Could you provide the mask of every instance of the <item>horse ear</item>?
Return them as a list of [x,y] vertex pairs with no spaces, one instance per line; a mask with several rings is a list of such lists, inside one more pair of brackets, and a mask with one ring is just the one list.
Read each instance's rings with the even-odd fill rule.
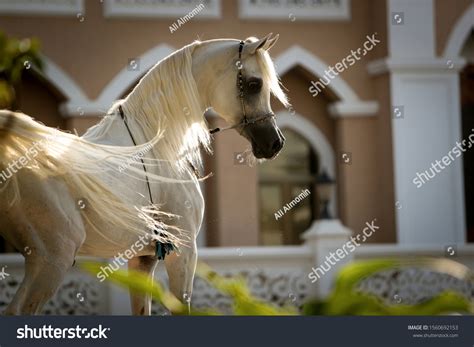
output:
[[246,50],[247,50],[249,54],[255,54],[258,49],[263,49],[267,50],[273,46],[277,39],[278,39],[279,35],[277,35],[273,38],[271,38],[272,34],[271,32],[263,38],[252,42],[246,43]]
[[279,36],[279,34],[277,34],[272,38],[267,40],[265,46],[264,44],[264,49],[267,50],[267,51],[271,49],[278,40]]

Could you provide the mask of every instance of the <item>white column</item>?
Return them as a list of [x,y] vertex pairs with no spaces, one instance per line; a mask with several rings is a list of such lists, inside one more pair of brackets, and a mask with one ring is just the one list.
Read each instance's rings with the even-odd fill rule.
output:
[[[394,152],[396,198],[402,206],[397,211],[398,241],[403,244],[430,244],[447,245],[465,242],[464,192],[463,185],[462,157],[458,157],[452,152],[457,141],[461,141],[461,122],[458,80],[458,72],[436,71],[425,71],[420,73],[402,72],[392,73],[391,79],[392,99],[392,106],[403,105],[403,119],[392,119],[393,148]],[[431,176],[436,173],[434,177],[425,179],[426,169]],[[445,156],[449,157],[448,166],[442,162]],[[445,65],[439,69],[447,70]]]
[[[463,65],[463,60],[458,58],[447,60],[435,57],[434,9],[432,0],[388,0],[388,14],[389,58],[370,63],[368,71],[374,74],[389,72],[390,76],[392,126],[395,198],[401,208],[395,210],[396,216],[398,243],[403,244],[417,244],[443,246],[465,242],[465,221],[462,158],[452,153],[448,164],[443,164],[443,157],[448,156],[461,138],[461,120],[458,72]],[[421,184],[413,182],[419,172],[421,176],[425,170],[434,171],[437,175]],[[432,168],[432,164],[436,166],[436,170]]]
[[338,249],[342,250],[344,244],[348,242],[352,234],[351,230],[346,227],[337,219],[319,220],[314,221],[309,230],[304,233],[302,237],[306,245],[310,247],[313,255],[312,268],[312,272],[323,264],[327,268],[328,261],[326,257],[330,257],[331,253],[336,253],[338,261],[331,266],[329,270],[317,279],[312,285],[311,293],[320,298],[327,296],[330,292],[335,277],[339,269],[344,265],[350,262],[353,258],[352,253],[342,255],[342,251],[338,251]]

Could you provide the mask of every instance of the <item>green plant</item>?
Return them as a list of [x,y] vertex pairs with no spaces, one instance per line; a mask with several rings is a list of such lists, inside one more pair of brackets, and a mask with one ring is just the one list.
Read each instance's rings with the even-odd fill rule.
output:
[[2,32],[0,32],[0,109],[13,107],[15,103],[15,88],[21,80],[23,72],[34,66],[41,71],[43,64],[40,55],[40,45],[38,40],[34,38],[17,39],[8,37]]
[[[452,292],[445,292],[423,303],[415,305],[406,305],[402,304],[390,305],[383,302],[374,296],[357,290],[357,286],[361,280],[381,271],[403,267],[421,267],[440,272],[446,272],[455,277],[472,280],[473,276],[469,270],[462,265],[449,260],[441,259],[404,260],[373,260],[353,263],[343,268],[337,275],[334,288],[329,296],[322,300],[314,299],[307,302],[303,308],[303,315],[436,315],[456,312],[461,313],[470,313],[474,312],[472,305],[467,299],[460,295]],[[288,307],[280,308],[254,297],[247,287],[243,278],[224,278],[205,265],[199,264],[197,274],[208,282],[221,293],[229,296],[233,301],[232,309],[234,315],[298,315],[296,309]],[[147,276],[140,273],[120,270],[111,274],[108,279],[122,286],[130,288],[135,293],[150,293],[153,298],[175,315],[188,314],[188,307],[170,293],[164,290],[160,284],[149,280]],[[92,274],[97,274],[102,264],[90,263],[82,263],[83,268]],[[193,311],[189,312],[194,315],[218,315],[216,311]]]
[[[242,278],[228,279],[218,275],[205,265],[198,265],[197,274],[208,281],[212,285],[222,293],[230,296],[233,300],[233,306],[234,314],[239,315],[293,315],[297,314],[296,309],[282,309],[266,303],[252,296],[249,291]],[[129,289],[135,293],[150,293],[153,299],[161,304],[174,315],[181,315],[185,314],[198,315],[219,315],[220,313],[212,310],[200,311],[192,309],[190,313],[186,304],[184,304],[169,292],[165,291],[159,283],[150,281],[147,275],[134,271],[118,270],[109,275],[108,280]],[[81,264],[81,267],[92,274],[98,273],[102,264],[88,262]]]
[[303,310],[303,314],[308,315],[423,315],[437,315],[451,313],[474,313],[472,305],[466,298],[454,292],[447,291],[422,303],[414,305],[398,304],[388,304],[383,302],[378,298],[372,295],[358,291],[356,286],[364,279],[382,271],[407,267],[416,267],[443,273],[466,280],[473,281],[472,273],[463,265],[447,259],[419,259],[407,260],[384,259],[380,260],[361,261],[352,263],[346,266],[338,273],[333,290],[328,297],[323,300],[313,299],[306,303]]

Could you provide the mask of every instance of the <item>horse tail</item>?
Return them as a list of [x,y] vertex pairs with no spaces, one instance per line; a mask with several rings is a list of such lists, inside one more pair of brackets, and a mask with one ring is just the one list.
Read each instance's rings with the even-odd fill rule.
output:
[[4,138],[9,134],[10,130],[13,126],[15,121],[15,113],[7,110],[0,110],[0,141]]
[[13,112],[9,110],[0,110],[0,169],[2,169],[6,163],[12,160],[13,154],[11,151],[6,150],[8,147],[14,133],[14,129],[18,126],[17,122],[18,120],[17,113]]
[[[160,211],[157,205],[136,206],[136,194],[128,194],[123,184],[123,177],[130,176],[143,182],[147,180],[151,183],[162,182],[182,183],[183,181],[146,172],[138,165],[128,165],[126,173],[118,172],[124,163],[141,151],[147,151],[159,141],[161,136],[157,135],[152,141],[136,146],[129,147],[111,146],[92,143],[73,134],[40,124],[25,114],[0,109],[0,174],[6,166],[15,163],[16,168],[30,170],[41,178],[55,177],[63,180],[67,185],[73,197],[88,202],[88,213],[83,214],[84,219],[90,230],[119,245],[121,236],[116,233],[122,233],[123,241],[129,240],[130,232],[135,237],[146,236],[163,243],[171,242],[177,246],[187,243],[183,231],[173,226],[164,224],[162,220],[170,220],[170,215]],[[13,177],[0,186],[0,195],[10,181],[15,182],[17,178]],[[96,226],[107,225],[111,232],[107,235]],[[147,158],[147,165],[158,165],[158,160]]]
[[[16,120],[15,113],[11,111],[7,110],[0,110],[0,192],[5,198],[6,192],[6,188],[13,182],[12,186],[17,187],[16,177],[9,177],[6,174],[7,164],[10,160],[11,155],[9,151],[6,151],[6,145],[9,138],[11,134],[11,130],[14,125]],[[18,196],[18,189],[8,190],[14,194],[10,196],[10,204],[15,202]]]

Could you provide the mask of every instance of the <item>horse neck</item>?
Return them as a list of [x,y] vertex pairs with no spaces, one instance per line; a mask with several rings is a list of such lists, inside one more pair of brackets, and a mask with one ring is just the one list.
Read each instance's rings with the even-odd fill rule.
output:
[[129,122],[130,130],[134,133],[139,134],[140,138],[136,143],[142,143],[151,141],[163,131],[163,136],[153,151],[156,158],[185,163],[189,161],[199,168],[202,164],[200,145],[209,150],[209,136],[207,126],[204,117],[205,106],[203,104],[191,71],[192,57],[192,50],[187,46],[159,63],[147,73],[122,103],[123,110],[133,121]]

